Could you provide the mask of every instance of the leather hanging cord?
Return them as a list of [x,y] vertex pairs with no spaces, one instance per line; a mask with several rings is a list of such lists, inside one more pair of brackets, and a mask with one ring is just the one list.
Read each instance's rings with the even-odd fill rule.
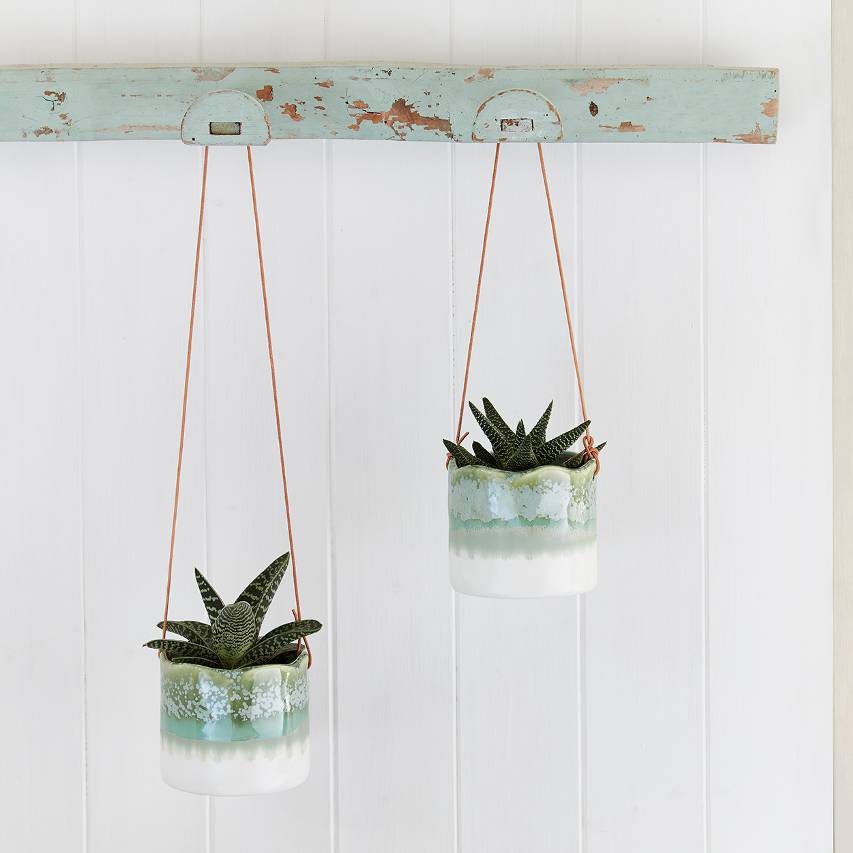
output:
[[[584,389],[577,351],[573,323],[561,255],[555,219],[545,164],[542,144],[538,143],[537,148],[547,204],[554,246],[562,293],[569,336],[572,358],[581,407],[583,420],[588,420]],[[595,474],[599,474],[600,468],[599,452],[587,427],[583,441],[587,460],[595,459]]]
[[194,327],[197,300],[198,282],[201,252],[207,176],[209,148],[204,146],[202,178],[193,280],[183,388],[179,445],[173,504],[166,585],[163,621],[162,640],[166,640],[172,578],[177,517],[180,494],[180,484],[186,427],[188,394]]
[[[275,361],[271,329],[263,252],[251,147],[247,145],[247,155],[255,228],[259,269],[271,381],[284,503],[290,551],[290,561],[295,603],[294,617],[297,621],[301,621],[301,608],[291,515],[285,459]],[[303,638],[308,656],[308,667],[312,665],[312,655],[307,639]]]
[[[174,549],[186,428],[188,395],[202,240],[209,153],[209,148],[204,146],[202,181],[190,314],[181,414],[181,422],[170,539],[162,635],[165,641],[167,632],[174,554]],[[251,149],[247,145],[247,154],[263,304],[279,454],[291,563],[295,604],[293,615],[297,621],[301,620],[301,609],[286,471],[279,402],[262,245]],[[312,654],[307,640],[301,639],[305,642],[309,669],[312,662]]]
[[[467,394],[475,333],[479,307],[491,218],[496,181],[500,155],[501,143],[496,144],[486,215],[475,296],[469,336],[466,361],[456,434],[456,444],[460,444],[467,434],[462,435],[462,425]],[[451,456],[448,454],[448,465]]]
[[[470,328],[466,364],[456,434],[456,443],[460,444],[469,433],[462,433],[462,425],[467,394],[474,341],[489,233],[495,188],[501,143],[497,143],[496,147],[489,194],[472,319]],[[575,339],[573,323],[561,255],[555,219],[544,160],[542,144],[537,143],[538,153],[545,192],[566,317],[573,363],[584,422],[588,420],[585,397]],[[595,460],[595,474],[599,474],[600,466],[599,453],[595,446],[593,438],[587,428],[583,441],[586,458]],[[446,460],[448,465],[451,457],[449,453]]]

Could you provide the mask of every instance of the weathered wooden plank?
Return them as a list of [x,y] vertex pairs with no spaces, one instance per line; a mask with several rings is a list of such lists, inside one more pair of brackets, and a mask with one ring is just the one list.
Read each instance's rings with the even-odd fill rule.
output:
[[[196,100],[215,91],[232,90],[248,94],[263,106],[273,139],[363,139],[474,142],[516,141],[581,142],[698,142],[775,143],[778,108],[778,70],[770,68],[676,67],[523,67],[485,68],[427,65],[292,64],[261,66],[75,66],[0,68],[0,140],[179,139],[185,113]],[[213,136],[203,141],[234,144],[234,136]],[[209,121],[229,121],[216,110]]]

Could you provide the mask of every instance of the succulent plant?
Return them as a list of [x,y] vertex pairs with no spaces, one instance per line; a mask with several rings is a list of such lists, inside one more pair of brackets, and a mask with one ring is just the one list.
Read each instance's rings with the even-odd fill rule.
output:
[[[219,669],[237,669],[273,663],[291,663],[299,656],[301,639],[320,630],[321,624],[314,620],[302,620],[281,625],[260,636],[260,628],[289,563],[290,553],[285,553],[270,564],[243,590],[234,603],[226,605],[205,577],[196,568],[195,576],[210,622],[168,620],[167,630],[185,639],[157,639],[144,643],[146,647],[158,649],[174,663],[192,663]],[[156,626],[162,629],[163,621]]]
[[[590,459],[584,450],[574,452],[569,450],[588,428],[591,422],[587,421],[547,441],[546,433],[553,406],[553,400],[533,427],[528,433],[521,419],[515,430],[511,428],[488,399],[483,398],[483,412],[469,401],[469,406],[474,416],[491,445],[491,451],[475,440],[472,444],[473,454],[460,444],[444,439],[445,446],[459,468],[476,465],[500,470],[518,472],[546,465],[554,465],[578,469]],[[606,444],[602,443],[596,449],[600,451]]]

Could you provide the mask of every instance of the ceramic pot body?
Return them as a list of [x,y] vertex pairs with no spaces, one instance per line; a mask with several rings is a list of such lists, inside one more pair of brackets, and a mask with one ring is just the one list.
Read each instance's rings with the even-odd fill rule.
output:
[[556,466],[545,466],[524,472],[507,472],[479,466],[467,466],[459,469],[452,460],[449,467],[449,538],[451,583],[458,592],[476,596],[518,598],[572,595],[593,589],[597,579],[596,516],[596,481],[593,461],[577,470]]
[[219,670],[192,664],[171,663],[161,656],[161,775],[166,783],[181,790],[207,795],[245,795],[282,791],[300,784],[307,778],[310,769],[307,655],[303,654],[291,665],[273,664],[241,670]]

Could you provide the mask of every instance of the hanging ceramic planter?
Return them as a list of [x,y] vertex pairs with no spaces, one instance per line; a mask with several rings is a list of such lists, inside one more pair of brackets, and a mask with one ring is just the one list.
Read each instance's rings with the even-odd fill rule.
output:
[[[161,637],[144,645],[159,651],[161,684],[160,719],[162,777],[166,783],[181,790],[208,795],[241,795],[271,793],[294,787],[305,780],[309,772],[308,670],[313,658],[306,637],[322,628],[319,622],[302,619],[296,567],[278,393],[251,149],[247,152],[283,494],[290,549],[259,573],[231,604],[226,604],[199,570],[194,573],[209,622],[172,620],[168,617],[181,478],[209,152],[205,146],[181,418],[180,435],[170,539],[165,603]],[[293,621],[261,634],[262,622],[290,564],[295,602]],[[166,638],[169,632],[182,639]]]
[[308,655],[303,649],[304,638],[322,627],[313,619],[284,624],[260,636],[262,621],[286,570],[290,555],[286,553],[261,572],[231,605],[225,605],[207,580],[196,570],[196,578],[211,624],[192,621],[168,621],[165,629],[185,639],[156,639],[145,644],[161,652],[161,772],[165,782],[181,790],[212,795],[260,794],[284,790],[302,783],[309,773],[308,718]]
[[[596,446],[590,434],[584,393],[556,227],[541,144],[538,149],[576,378],[584,423],[549,440],[547,434],[553,402],[528,433],[522,420],[512,429],[488,399],[483,399],[483,412],[471,403],[470,409],[492,448],[488,449],[475,440],[470,451],[462,445],[467,435],[462,429],[501,144],[496,145],[462,393],[455,441],[444,440],[448,453],[448,492],[450,575],[453,588],[468,595],[517,598],[570,595],[592,590],[597,581],[596,516],[596,477],[599,471],[599,454],[605,444]],[[583,450],[573,450],[573,445],[583,437]]]
[[485,413],[468,404],[492,445],[491,451],[474,441],[472,454],[459,443],[444,441],[451,456],[448,467],[449,542],[451,583],[457,591],[471,595],[498,597],[532,597],[569,595],[588,591],[595,586],[597,577],[596,536],[596,460],[570,448],[588,428],[588,421],[546,442],[546,432],[552,404],[528,435],[522,422],[512,431],[488,400],[483,400]]

